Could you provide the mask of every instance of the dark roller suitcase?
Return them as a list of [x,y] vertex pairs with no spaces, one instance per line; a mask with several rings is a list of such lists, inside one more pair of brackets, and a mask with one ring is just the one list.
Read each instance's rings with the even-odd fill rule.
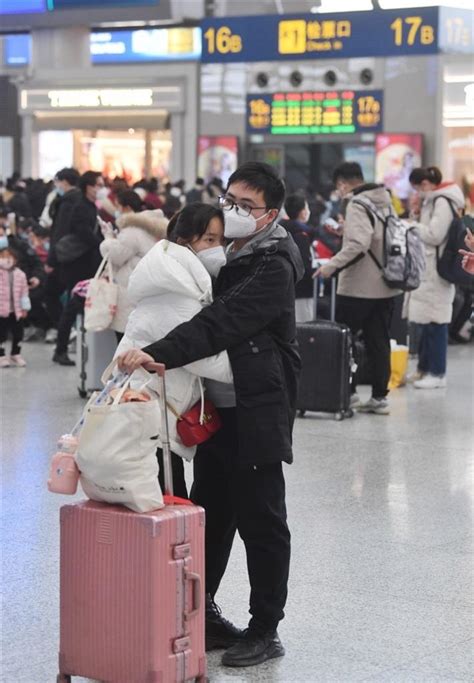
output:
[[[338,421],[348,417],[352,417],[353,413],[350,407],[350,390],[352,367],[351,334],[349,327],[332,321],[316,320],[312,322],[297,324],[297,335],[302,363],[302,371],[300,381],[297,408],[301,417],[308,411],[333,413]],[[318,287],[315,285],[315,311],[317,314],[317,297]],[[332,285],[332,301],[335,301],[335,287]],[[335,310],[334,302],[331,306],[333,317]]]

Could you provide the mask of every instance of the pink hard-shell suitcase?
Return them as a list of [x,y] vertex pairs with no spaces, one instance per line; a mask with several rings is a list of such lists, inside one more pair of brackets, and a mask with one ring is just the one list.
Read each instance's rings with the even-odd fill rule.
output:
[[[203,509],[195,505],[173,504],[152,512],[140,514],[123,507],[88,501],[62,507],[60,517],[60,639],[58,683],[66,683],[73,676],[80,676],[107,683],[182,683],[193,680],[206,681],[205,631],[204,626],[204,545],[205,517]],[[165,493],[172,495],[172,483],[169,442],[164,437]],[[161,398],[165,406],[164,366],[154,366],[163,381]]]

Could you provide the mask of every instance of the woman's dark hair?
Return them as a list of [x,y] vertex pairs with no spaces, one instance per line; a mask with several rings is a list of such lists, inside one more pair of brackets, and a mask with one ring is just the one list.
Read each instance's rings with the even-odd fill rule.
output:
[[417,186],[421,184],[425,180],[435,185],[439,185],[442,180],[442,174],[440,170],[434,166],[424,168],[416,168],[410,173],[409,180],[410,184]]
[[267,209],[281,209],[285,196],[285,185],[278,175],[274,168],[268,164],[261,162],[252,162],[243,163],[230,177],[227,186],[227,190],[233,183],[241,183],[252,189],[263,193],[265,204]]
[[93,171],[88,171],[81,175],[78,182],[79,188],[84,195],[87,191],[87,187],[92,186],[93,188],[96,184],[99,177],[101,177],[101,173]]
[[204,235],[212,218],[219,218],[224,224],[224,217],[222,211],[208,204],[197,202],[189,204],[172,216],[167,228],[167,237],[169,241],[177,243],[179,238],[185,242],[190,242],[196,237],[200,238]]
[[142,201],[139,195],[135,191],[131,190],[126,190],[118,193],[117,198],[118,203],[123,207],[127,207],[131,208],[133,212],[137,213],[141,211],[143,207]]

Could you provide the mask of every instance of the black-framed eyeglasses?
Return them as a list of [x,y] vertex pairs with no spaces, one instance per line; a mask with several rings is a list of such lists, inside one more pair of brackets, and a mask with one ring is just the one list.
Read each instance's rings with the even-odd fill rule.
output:
[[251,215],[253,210],[262,210],[267,208],[266,206],[260,207],[251,206],[244,204],[239,204],[230,198],[226,196],[219,196],[218,200],[219,202],[219,207],[224,211],[231,211],[235,206],[237,214],[243,217],[247,217]]

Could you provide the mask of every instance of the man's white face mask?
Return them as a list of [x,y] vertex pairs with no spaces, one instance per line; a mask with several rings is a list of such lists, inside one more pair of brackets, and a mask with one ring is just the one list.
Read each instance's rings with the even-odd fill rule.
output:
[[268,211],[257,219],[251,214],[248,216],[243,216],[237,212],[237,208],[235,205],[230,211],[224,211],[224,236],[231,239],[241,239],[249,237],[269,226],[268,224],[257,229],[257,220],[259,220],[269,213]]

